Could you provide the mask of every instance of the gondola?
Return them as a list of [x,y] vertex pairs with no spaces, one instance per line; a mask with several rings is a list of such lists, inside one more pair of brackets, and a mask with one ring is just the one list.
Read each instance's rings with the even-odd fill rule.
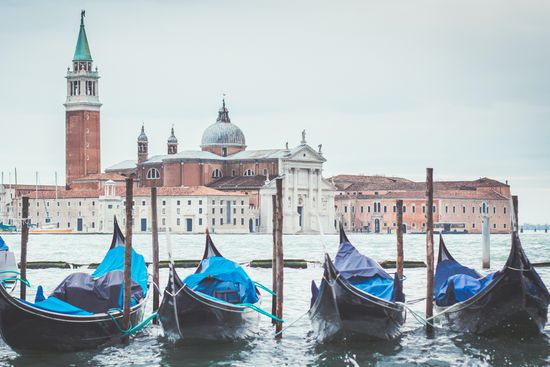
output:
[[329,255],[325,255],[323,280],[318,288],[313,280],[311,288],[312,292],[311,304],[309,315],[315,337],[319,342],[324,342],[359,338],[389,340],[395,338],[400,335],[400,328],[405,320],[405,308],[397,302],[404,302],[402,282],[396,275],[392,278],[375,260],[363,255],[350,243],[340,224],[340,244],[334,263]]
[[489,274],[484,277],[474,270],[458,263],[451,255],[440,235],[438,261],[434,281],[434,289],[436,312],[444,312],[447,321],[453,330],[481,334],[518,333],[526,335],[541,333],[547,320],[548,305],[550,301],[550,294],[536,271],[529,261],[523,249],[517,232],[512,232],[512,244],[508,258],[502,270]]
[[271,316],[258,308],[261,298],[256,283],[252,281],[243,269],[236,263],[223,257],[214,245],[210,236],[207,231],[205,248],[203,257],[195,272],[183,280],[179,277],[173,264],[170,265],[170,277],[158,312],[160,321],[166,335],[173,340],[195,341],[199,340],[224,341],[230,341],[248,338],[256,333],[259,320],[258,312]]
[[[18,353],[40,351],[75,351],[98,348],[120,342],[126,334],[121,328],[122,322],[122,303],[124,256],[124,238],[115,220],[115,228],[109,250],[95,272],[91,275],[87,273],[74,273],[68,276],[52,293],[49,298],[44,298],[41,285],[37,289],[37,295],[34,302],[25,301],[10,295],[4,287],[0,285],[0,334],[5,343]],[[143,256],[132,251],[132,304],[130,317],[132,325],[138,325],[142,319],[145,306],[148,285],[147,269]]]

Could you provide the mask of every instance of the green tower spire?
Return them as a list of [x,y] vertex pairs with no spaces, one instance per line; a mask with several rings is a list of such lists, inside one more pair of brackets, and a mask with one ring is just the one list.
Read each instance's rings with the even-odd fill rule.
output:
[[92,59],[86,34],[84,24],[84,20],[85,12],[83,9],[81,12],[81,20],[80,29],[79,33],[76,47],[73,59],[73,61],[92,61]]

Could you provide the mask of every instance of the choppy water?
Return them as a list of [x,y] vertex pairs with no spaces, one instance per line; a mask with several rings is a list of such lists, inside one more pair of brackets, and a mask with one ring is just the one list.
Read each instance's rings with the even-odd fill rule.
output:
[[[285,332],[282,340],[274,340],[272,326],[268,319],[262,317],[257,337],[248,341],[230,344],[174,345],[163,337],[161,327],[152,325],[132,338],[128,347],[110,347],[102,350],[65,354],[42,354],[34,356],[19,356],[0,341],[0,365],[31,366],[69,365],[78,366],[132,365],[163,366],[202,366],[206,365],[239,366],[290,365],[326,366],[417,365],[448,366],[452,365],[483,366],[550,365],[550,326],[546,327],[544,335],[527,339],[518,339],[505,336],[488,338],[454,333],[442,328],[437,329],[433,338],[427,338],[424,331],[412,316],[408,315],[403,336],[394,342],[366,342],[347,344],[317,344],[310,335],[310,324],[307,315]],[[28,261],[57,260],[83,264],[100,261],[110,242],[110,236],[98,235],[35,235],[30,237]],[[284,317],[288,325],[308,310],[310,299],[310,280],[321,278],[321,265],[311,266],[307,269],[285,269],[285,292]],[[271,258],[271,235],[214,235],[214,242],[225,256],[240,262]],[[466,265],[479,268],[481,263],[481,235],[456,235],[446,237],[446,242],[453,256]],[[349,239],[363,252],[378,260],[395,259],[395,237],[387,235],[352,235]],[[302,258],[322,261],[323,247],[319,236],[284,236],[285,258]],[[173,251],[177,259],[200,259],[203,250],[204,235],[172,235]],[[550,261],[550,234],[526,233],[521,238],[527,254],[532,262]],[[46,270],[28,270],[28,277],[32,285],[29,299],[33,299],[36,285],[42,284],[47,294],[72,270],[50,269]],[[405,269],[405,292],[408,300],[425,296],[425,269]],[[505,262],[509,249],[509,235],[492,235],[492,270],[498,270]],[[405,235],[405,259],[422,261],[425,257],[425,235]],[[149,261],[151,257],[151,235],[138,235],[133,237],[135,246]],[[253,278],[267,285],[271,285],[271,269],[259,269],[245,268]],[[327,249],[332,256],[337,252],[338,236],[326,236]],[[19,254],[19,235],[6,235],[4,240]],[[550,268],[539,268],[539,272],[546,284],[550,284]],[[167,259],[165,239],[161,234],[161,259]],[[167,269],[161,269],[161,286],[166,285]],[[424,312],[424,302],[411,306],[419,312]],[[180,275],[185,276],[193,269],[180,269]],[[271,303],[264,301],[264,308],[269,309]]]

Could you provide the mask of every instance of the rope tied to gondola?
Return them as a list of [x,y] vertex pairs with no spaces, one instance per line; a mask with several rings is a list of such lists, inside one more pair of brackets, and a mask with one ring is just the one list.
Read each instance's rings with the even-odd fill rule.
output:
[[141,330],[146,326],[153,320],[158,317],[158,313],[154,312],[148,317],[133,327],[130,320],[130,329],[125,330],[121,327],[116,319],[113,315],[114,312],[122,313],[122,310],[119,308],[112,308],[107,311],[107,313],[110,317],[114,323],[116,327],[124,336],[128,336]]

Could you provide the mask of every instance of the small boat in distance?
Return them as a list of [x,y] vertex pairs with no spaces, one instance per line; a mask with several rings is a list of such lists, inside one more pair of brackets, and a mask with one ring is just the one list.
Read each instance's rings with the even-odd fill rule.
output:
[[530,335],[542,333],[547,320],[548,306],[550,302],[550,294],[538,274],[530,263],[523,249],[517,232],[512,232],[512,243],[509,256],[502,270],[483,276],[474,270],[458,263],[451,255],[440,235],[438,261],[434,281],[434,300],[437,312],[445,312],[445,317],[453,330],[481,334],[492,334],[502,332],[511,332]]
[[159,318],[166,335],[173,340],[204,340],[229,341],[242,339],[252,336],[258,332],[259,313],[273,318],[274,316],[259,308],[261,297],[255,282],[247,275],[240,265],[223,257],[214,245],[207,230],[205,248],[202,260],[194,273],[182,280],[178,275],[172,262],[170,266],[170,277],[158,312]]
[[[124,238],[115,219],[115,226],[111,245],[103,260],[93,274],[83,273],[73,273],[64,279],[48,298],[44,297],[42,287],[38,286],[34,303],[11,296],[4,286],[0,284],[0,334],[5,343],[19,353],[42,351],[76,351],[88,349],[95,349],[121,342],[128,334],[121,329],[123,315],[122,308],[124,273]],[[148,284],[147,268],[143,256],[132,250],[132,262],[131,273],[132,279],[130,320],[132,325],[138,325],[142,319],[147,298]]]
[[401,280],[395,275],[393,279],[375,260],[361,254],[350,242],[340,223],[340,245],[334,263],[329,255],[325,253],[324,272],[319,288],[312,280],[312,295],[309,315],[316,339],[321,342],[339,340],[357,337],[387,340],[392,339],[400,335],[400,328],[405,320],[405,308],[398,302],[404,302],[404,297]]
[[15,257],[15,255],[9,248],[1,236],[0,238],[0,282],[6,289],[8,293],[12,293],[16,287],[18,283],[18,278],[20,274]]

